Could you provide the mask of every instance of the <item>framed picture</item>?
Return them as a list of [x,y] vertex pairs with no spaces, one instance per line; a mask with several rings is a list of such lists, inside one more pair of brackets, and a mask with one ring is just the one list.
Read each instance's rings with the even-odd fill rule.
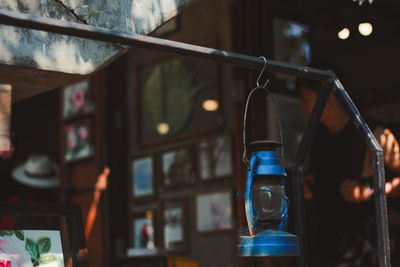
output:
[[232,140],[230,134],[226,134],[217,136],[204,140],[197,144],[197,151],[199,175],[201,181],[205,181],[210,180],[217,178],[227,177],[232,176],[233,172]]
[[137,213],[132,216],[131,223],[132,234],[131,235],[131,245],[133,249],[155,251],[156,249],[156,239],[155,210],[148,210],[141,213]]
[[163,222],[162,226],[163,228],[162,241],[163,247],[166,251],[171,252],[184,252],[188,250],[188,221],[187,198],[176,198],[162,202],[162,217]]
[[90,120],[83,120],[67,124],[64,129],[65,133],[64,146],[64,159],[67,161],[74,161],[87,158],[91,156],[93,151],[91,139],[91,129]]
[[92,99],[89,80],[85,80],[68,86],[63,89],[62,106],[63,104],[63,118],[66,119],[73,118],[82,115],[90,114],[94,112],[94,104]]
[[196,175],[194,167],[193,146],[187,146],[172,150],[166,151],[161,154],[162,176],[163,185],[166,187],[178,187],[192,184],[196,182]]
[[222,191],[217,191],[198,194],[195,199],[196,221],[196,231],[200,233],[205,233],[221,231],[232,230],[233,228],[233,211],[232,190],[220,190]]
[[134,200],[149,200],[155,198],[155,193],[154,160],[153,156],[150,155],[138,157],[133,159],[131,163],[131,171],[132,176],[131,191],[131,195]]
[[[136,66],[135,71],[135,96],[136,106],[135,115],[137,143],[139,147],[153,146],[183,138],[215,131],[221,125],[222,121],[219,86],[219,73],[217,64],[202,60],[192,59],[174,56],[162,56]],[[215,46],[215,41],[207,43],[211,47]]]
[[15,266],[64,266],[64,260],[61,239],[60,231],[54,230],[0,230],[0,242],[1,246],[0,253],[0,266],[8,267]]
[[73,259],[69,266],[82,266],[83,262],[79,257],[74,257],[82,250],[87,248],[82,217],[82,212],[79,204],[65,203],[46,203],[0,202],[0,216],[4,218],[8,216],[13,219],[10,226],[0,229],[0,266],[63,266],[67,259]]

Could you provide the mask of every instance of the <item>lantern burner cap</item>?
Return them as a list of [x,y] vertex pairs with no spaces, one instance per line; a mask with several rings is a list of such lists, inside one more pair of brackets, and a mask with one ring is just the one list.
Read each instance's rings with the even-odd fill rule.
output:
[[280,142],[268,140],[263,140],[261,141],[255,141],[248,143],[247,148],[248,152],[250,153],[258,151],[271,151],[276,149],[282,147],[282,145]]

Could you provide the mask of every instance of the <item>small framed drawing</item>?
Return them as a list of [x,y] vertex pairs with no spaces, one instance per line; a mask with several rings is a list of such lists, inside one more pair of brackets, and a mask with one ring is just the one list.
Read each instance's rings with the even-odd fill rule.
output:
[[192,184],[196,182],[196,176],[194,168],[193,147],[191,146],[187,146],[164,152],[161,155],[162,173],[163,186],[167,187],[178,187]]
[[86,80],[68,86],[63,89],[62,106],[63,104],[63,118],[66,119],[73,118],[82,115],[93,113],[94,109],[94,105],[91,94],[90,87],[90,81]]
[[131,182],[131,195],[133,199],[138,201],[141,200],[152,200],[155,196],[154,168],[154,161],[153,156],[149,155],[147,156],[142,156],[134,158],[131,163],[131,173],[132,177]]
[[155,210],[148,210],[147,211],[140,213],[133,214],[131,220],[131,227],[132,231],[131,238],[131,245],[133,249],[141,250],[146,254],[152,251],[156,252],[156,241]]
[[196,231],[200,233],[206,233],[222,231],[231,230],[233,229],[233,210],[232,191],[228,189],[227,190],[215,191],[211,192],[201,193],[197,195],[195,200],[196,220]]
[[231,176],[233,173],[232,140],[230,134],[224,134],[207,139],[200,142],[197,146],[198,165],[200,181],[204,181],[211,180],[217,178],[227,177]]
[[187,223],[188,225],[187,203],[187,199],[183,197],[181,198],[176,198],[167,200],[162,203],[162,214],[163,226],[162,243],[165,250],[169,252],[184,252],[188,250],[188,230]]
[[81,120],[76,122],[70,123],[65,126],[64,141],[64,159],[69,162],[87,158],[92,156],[93,152],[91,136],[91,129],[90,120]]

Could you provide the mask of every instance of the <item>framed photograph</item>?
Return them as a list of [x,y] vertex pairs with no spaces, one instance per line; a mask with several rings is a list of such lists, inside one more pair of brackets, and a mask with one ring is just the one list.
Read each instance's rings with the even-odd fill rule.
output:
[[65,137],[64,142],[64,159],[69,162],[87,158],[92,156],[93,152],[91,136],[91,129],[90,120],[82,120],[76,122],[67,124],[64,128],[65,133],[64,134]]
[[154,160],[153,156],[150,155],[146,156],[142,156],[134,158],[131,163],[131,171],[132,176],[131,191],[131,195],[134,200],[149,200],[155,198],[154,164]]
[[68,86],[63,89],[63,98],[62,102],[63,108],[63,118],[68,119],[76,117],[82,115],[90,114],[94,112],[94,102],[93,102],[90,88],[90,84],[89,80],[85,80]]
[[232,190],[220,190],[222,191],[217,191],[198,194],[195,199],[196,221],[196,231],[200,233],[206,233],[222,231],[231,230],[233,229],[233,211]]
[[131,235],[131,246],[133,249],[155,251],[156,249],[156,239],[155,210],[148,210],[141,213],[137,213],[132,216],[131,223],[132,234]]
[[[273,37],[270,39],[274,40],[272,44],[273,48],[273,59],[279,61],[286,62],[298,65],[309,65],[311,61],[311,38],[310,36],[311,30],[309,25],[293,20],[276,17],[272,17],[272,27]],[[294,94],[296,90],[295,85],[296,76],[285,74],[274,74],[275,78],[273,88],[280,92],[284,92],[288,94]]]
[[227,134],[217,136],[204,140],[197,144],[197,153],[199,176],[201,181],[205,181],[214,179],[219,178],[228,177],[233,175],[233,165],[232,144],[232,140],[231,135]]
[[187,199],[183,197],[184,198],[178,198],[167,200],[162,203],[162,217],[163,222],[162,226],[163,228],[162,241],[163,247],[166,251],[171,252],[184,252],[188,250],[188,220]]
[[[202,60],[165,55],[136,66],[134,75],[136,108],[135,115],[137,143],[139,147],[148,147],[188,137],[215,131],[222,125],[222,116],[220,100],[219,79],[219,72],[217,64]],[[209,48],[215,46],[215,41],[208,43]]]
[[164,187],[178,187],[192,184],[196,182],[196,175],[194,161],[194,154],[192,146],[187,146],[172,150],[166,151],[161,154],[162,176],[162,182]]

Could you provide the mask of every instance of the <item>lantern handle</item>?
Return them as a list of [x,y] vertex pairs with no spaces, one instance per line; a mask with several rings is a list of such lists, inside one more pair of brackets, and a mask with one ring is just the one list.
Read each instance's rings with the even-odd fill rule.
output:
[[283,158],[283,140],[281,123],[279,114],[278,110],[278,106],[275,99],[269,89],[265,88],[269,82],[269,78],[267,79],[265,83],[260,85],[260,79],[262,75],[263,74],[267,64],[267,61],[265,57],[262,56],[258,57],[264,60],[264,65],[257,79],[256,85],[257,85],[249,94],[246,101],[244,116],[243,125],[243,145],[244,149],[243,158],[244,163],[248,166],[249,164],[249,160],[247,156],[246,141],[246,128],[247,114],[249,102],[252,95],[256,90],[260,89],[264,90],[271,99],[275,108],[277,114],[277,118],[279,130],[281,145],[282,143],[281,154],[281,161]]

